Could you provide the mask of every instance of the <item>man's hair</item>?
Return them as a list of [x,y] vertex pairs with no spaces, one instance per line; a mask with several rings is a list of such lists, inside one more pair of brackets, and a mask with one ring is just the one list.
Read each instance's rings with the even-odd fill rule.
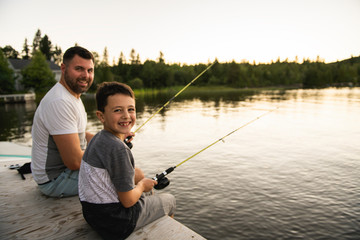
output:
[[91,59],[94,63],[94,58],[92,53],[86,49],[82,47],[78,46],[74,46],[66,50],[66,51],[63,56],[63,63],[67,64],[67,63],[73,59],[75,55],[77,55],[85,59]]
[[107,104],[108,97],[117,94],[123,94],[129,96],[135,100],[135,96],[133,91],[130,86],[127,85],[122,83],[116,82],[104,82],[100,84],[99,83],[96,95],[97,110],[103,112],[105,111],[105,107]]

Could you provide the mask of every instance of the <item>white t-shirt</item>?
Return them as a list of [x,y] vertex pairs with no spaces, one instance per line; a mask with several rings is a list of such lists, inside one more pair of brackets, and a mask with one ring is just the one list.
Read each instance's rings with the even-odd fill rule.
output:
[[51,135],[57,135],[78,133],[79,135],[81,149],[85,150],[86,146],[85,130],[87,123],[87,115],[83,104],[80,98],[79,99],[75,97],[61,84],[57,82],[44,97],[41,101],[35,113],[32,129],[32,162],[31,166],[34,179],[38,184],[44,183],[57,177],[66,169],[56,145]]

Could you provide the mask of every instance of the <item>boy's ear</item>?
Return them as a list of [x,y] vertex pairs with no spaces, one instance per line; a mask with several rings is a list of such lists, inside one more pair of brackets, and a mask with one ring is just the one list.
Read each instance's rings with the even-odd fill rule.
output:
[[99,120],[103,123],[104,123],[104,116],[103,112],[102,112],[98,110],[97,112],[96,110],[96,115]]

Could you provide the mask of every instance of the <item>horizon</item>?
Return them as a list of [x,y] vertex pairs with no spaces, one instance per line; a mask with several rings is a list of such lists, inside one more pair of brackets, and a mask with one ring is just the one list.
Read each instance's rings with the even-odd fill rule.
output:
[[165,0],[153,0],[121,1],[107,0],[106,4],[91,0],[81,0],[77,1],[65,0],[60,3],[54,1],[36,0],[31,1],[23,0],[0,0],[0,27],[4,33],[0,40],[0,47],[10,45],[21,54],[26,37],[30,46],[37,30],[41,29],[42,37],[47,34],[53,46],[58,45],[64,51],[76,43],[93,52],[97,52],[102,60],[103,52],[107,47],[109,64],[117,63],[122,51],[127,60],[133,48],[143,64],[147,60],[156,60],[162,51],[166,63],[191,65],[211,63],[216,59],[220,62],[246,62],[260,64],[269,64],[278,60],[293,62],[297,56],[299,62],[306,60],[315,61],[318,57],[326,63],[341,61],[356,56],[360,56],[360,30],[360,13],[360,0],[296,0],[292,1],[280,0],[269,1],[263,0],[226,0],[219,2],[215,0],[174,0],[170,2]]

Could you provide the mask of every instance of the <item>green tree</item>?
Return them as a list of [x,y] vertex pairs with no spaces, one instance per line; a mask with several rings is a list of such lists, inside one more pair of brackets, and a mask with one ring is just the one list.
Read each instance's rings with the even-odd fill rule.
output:
[[164,56],[165,55],[161,52],[163,51],[160,51],[158,61],[158,63],[165,63]]
[[56,45],[54,50],[53,53],[53,61],[58,65],[60,65],[62,60],[62,49],[58,46]]
[[109,66],[109,61],[108,57],[109,59],[107,47],[105,47],[104,50],[103,54],[103,58],[102,62],[104,66]]
[[126,60],[124,55],[123,52],[121,52],[118,60],[118,65],[121,65],[126,63]]
[[144,85],[142,80],[140,78],[137,78],[130,80],[128,83],[131,88],[135,89],[139,89],[143,88]]
[[130,64],[132,65],[136,64],[136,53],[135,49],[132,49],[130,53]]
[[44,54],[43,55],[40,51],[36,51],[29,65],[21,71],[23,77],[22,82],[22,83],[26,89],[33,89],[33,90],[42,92],[47,90],[56,83],[56,81],[53,73],[51,70]]
[[22,59],[29,59],[30,57],[30,51],[28,43],[27,38],[25,38],[25,41],[24,41],[22,53],[23,55],[22,54]]
[[[124,56],[123,52],[121,52],[119,57],[118,62],[116,66],[113,66],[113,70],[116,75],[120,76],[125,76],[127,71],[126,60]],[[120,77],[122,78],[124,77]]]
[[2,51],[6,58],[10,58],[17,59],[19,54],[12,46],[8,45],[6,45],[3,49],[2,47]]
[[51,60],[51,59],[53,55],[52,46],[51,41],[50,41],[48,36],[45,34],[46,35],[42,38],[41,39],[39,49],[45,56],[47,60]]
[[92,52],[92,53],[94,57],[94,63],[95,71],[96,69],[100,64],[100,57],[98,53],[96,52]]
[[227,79],[227,84],[233,87],[236,87],[238,85],[240,78],[239,80],[240,70],[239,65],[233,60],[229,65]]
[[100,63],[95,69],[95,79],[97,84],[100,83],[108,81],[114,81],[114,75],[111,71],[111,69],[108,62],[108,56],[107,47],[105,47],[103,55],[103,59]]
[[34,55],[35,54],[38,49],[39,51],[40,43],[42,38],[41,37],[41,33],[40,29],[38,29],[34,37],[32,47],[32,55]]
[[15,87],[15,80],[14,78],[13,71],[9,66],[7,59],[1,49],[0,47],[0,93],[5,94],[13,93],[15,90],[14,85]]

